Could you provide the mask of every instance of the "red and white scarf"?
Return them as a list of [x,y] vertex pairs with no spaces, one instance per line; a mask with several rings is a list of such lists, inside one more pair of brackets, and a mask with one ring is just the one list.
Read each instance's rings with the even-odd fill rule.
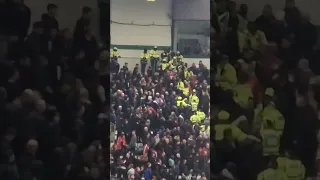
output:
[[148,154],[149,147],[148,144],[145,144],[143,148],[143,154],[146,155]]

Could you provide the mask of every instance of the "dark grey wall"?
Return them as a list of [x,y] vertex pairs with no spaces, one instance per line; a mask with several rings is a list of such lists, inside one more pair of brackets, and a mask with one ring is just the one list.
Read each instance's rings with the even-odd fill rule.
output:
[[172,0],[173,2],[174,11],[173,14],[173,18],[177,20],[210,20],[210,0]]

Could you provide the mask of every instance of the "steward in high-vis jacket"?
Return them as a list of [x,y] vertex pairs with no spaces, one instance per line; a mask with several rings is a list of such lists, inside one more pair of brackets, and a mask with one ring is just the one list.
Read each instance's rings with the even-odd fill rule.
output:
[[262,138],[263,154],[265,156],[279,155],[280,141],[281,135],[282,133],[274,129],[274,124],[272,121],[272,120],[267,119],[263,121],[265,122],[264,128],[260,130],[260,134]]
[[150,58],[148,53],[146,48],[145,50],[144,48],[144,52],[142,54],[141,52],[140,60],[141,70],[141,74],[144,75],[146,71],[145,72],[146,68],[147,64],[148,64],[149,58]]
[[154,73],[157,67],[160,56],[158,50],[157,51],[157,46],[153,46],[155,47],[153,49],[149,51],[150,63],[151,61],[151,66],[153,73]]

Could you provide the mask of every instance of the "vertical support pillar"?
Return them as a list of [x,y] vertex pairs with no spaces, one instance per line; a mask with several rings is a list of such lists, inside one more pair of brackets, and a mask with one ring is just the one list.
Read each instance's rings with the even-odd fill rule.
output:
[[175,0],[171,0],[171,49],[175,51],[174,49],[177,49],[175,48],[176,46],[176,40],[175,42],[176,36],[175,31],[176,27],[175,18]]
[[175,25],[173,31],[173,46],[172,47],[173,51],[175,51],[176,53],[177,49],[178,37],[179,36],[178,33],[179,25],[178,27],[175,21]]

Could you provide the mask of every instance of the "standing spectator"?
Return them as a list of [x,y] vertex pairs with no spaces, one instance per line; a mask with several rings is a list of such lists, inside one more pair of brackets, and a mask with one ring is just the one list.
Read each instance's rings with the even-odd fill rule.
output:
[[7,28],[9,34],[10,40],[15,41],[19,41],[21,45],[21,43],[25,40],[23,39],[27,36],[28,32],[30,26],[31,14],[29,7],[24,4],[22,0],[13,0],[9,3],[8,7],[10,11],[9,18],[8,16],[10,25],[8,25],[8,30]]
[[89,7],[86,6],[82,8],[82,16],[77,20],[76,25],[74,31],[74,39],[76,39],[80,37],[84,36],[85,32],[89,29],[90,29],[92,9]]
[[7,53],[8,58],[12,60],[17,61],[21,58],[22,58],[22,50],[23,42],[28,33],[29,27],[30,26],[31,14],[29,7],[28,7],[24,4],[22,0],[13,0],[8,3],[8,11],[9,9],[8,18],[8,24],[7,28],[8,40],[8,55]]
[[263,10],[262,15],[261,15],[255,20],[255,24],[256,24],[258,29],[265,33],[267,40],[272,41],[276,40],[275,39],[273,36],[273,29],[272,29],[274,25],[273,25],[275,22],[275,18],[272,11],[272,7],[268,4],[264,6]]
[[58,12],[58,6],[54,4],[48,4],[47,7],[47,13],[44,13],[41,18],[43,24],[45,36],[49,36],[51,29],[59,30],[59,24],[56,18],[57,18]]

